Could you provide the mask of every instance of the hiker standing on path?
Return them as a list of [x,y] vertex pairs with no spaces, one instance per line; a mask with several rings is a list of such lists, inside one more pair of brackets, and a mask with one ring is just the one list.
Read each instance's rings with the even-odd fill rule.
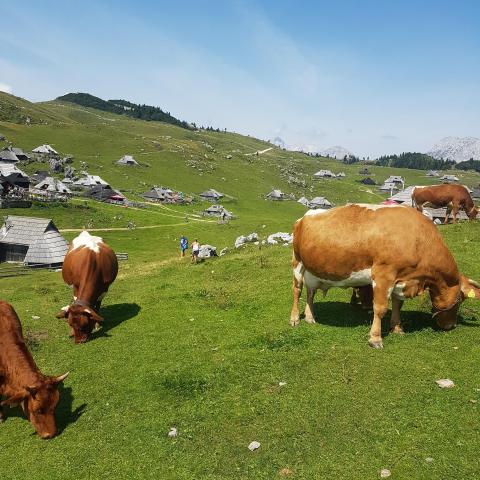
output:
[[183,236],[180,239],[180,252],[181,257],[185,257],[185,252],[188,248],[188,240],[185,236],[181,235]]
[[192,263],[197,263],[200,248],[200,244],[199,244],[197,239],[196,238],[192,244]]

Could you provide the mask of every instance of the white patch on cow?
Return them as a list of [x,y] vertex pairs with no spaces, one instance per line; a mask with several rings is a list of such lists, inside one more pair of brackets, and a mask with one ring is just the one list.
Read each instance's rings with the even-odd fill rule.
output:
[[88,231],[84,231],[76,237],[72,242],[73,250],[80,247],[84,247],[88,248],[96,253],[100,253],[99,244],[103,243],[103,239],[100,237],[90,235]]
[[308,210],[304,215],[305,216],[313,216],[326,213],[330,211],[327,209],[310,209],[312,210]]
[[330,280],[317,277],[307,270],[305,271],[304,278],[305,283],[308,288],[327,290],[332,287],[347,288],[364,286],[372,284],[371,269],[364,269],[359,271],[351,273],[349,277],[341,280]]
[[302,281],[305,269],[303,265],[304,264],[300,262],[293,270],[293,272],[294,276],[298,283]]
[[78,300],[77,299],[77,297],[75,296],[73,296],[74,301]]
[[60,309],[66,312],[69,310],[69,306],[65,306]]
[[392,289],[389,289],[389,296],[392,295],[396,297],[397,299],[401,300],[405,300],[404,291],[406,284],[402,282],[398,282]]
[[372,289],[375,289],[376,285],[376,283],[373,279],[372,281]]
[[403,205],[399,204],[385,204],[387,205],[382,204],[376,205],[378,204],[364,204],[358,203],[360,204],[353,204],[366,209],[375,211],[381,209],[388,208],[392,208],[403,207]]

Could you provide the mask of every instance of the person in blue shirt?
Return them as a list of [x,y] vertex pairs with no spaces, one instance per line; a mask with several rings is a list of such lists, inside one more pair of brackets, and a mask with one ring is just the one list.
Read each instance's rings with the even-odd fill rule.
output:
[[181,257],[185,257],[185,252],[188,248],[188,240],[185,236],[181,235],[183,236],[180,239],[180,247]]

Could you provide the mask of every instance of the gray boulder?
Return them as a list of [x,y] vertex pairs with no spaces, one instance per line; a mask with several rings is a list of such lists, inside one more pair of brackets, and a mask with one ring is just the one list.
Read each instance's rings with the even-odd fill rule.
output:
[[235,241],[235,248],[239,248],[244,245],[248,243],[254,243],[259,241],[259,237],[257,233],[254,232],[246,236],[239,236]]
[[291,234],[283,232],[278,232],[268,236],[267,241],[267,243],[271,245],[282,244],[291,244],[293,240],[293,236]]
[[200,248],[198,257],[201,258],[208,258],[217,256],[216,252],[217,248],[213,246],[206,244],[205,245],[201,245]]

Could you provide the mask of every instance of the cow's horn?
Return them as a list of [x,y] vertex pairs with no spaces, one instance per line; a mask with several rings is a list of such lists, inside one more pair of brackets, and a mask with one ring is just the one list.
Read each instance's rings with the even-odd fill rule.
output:
[[54,379],[55,383],[60,383],[68,376],[70,372],[66,372],[66,373],[55,378]]
[[469,278],[469,283],[477,288],[480,288],[480,283],[474,280],[470,279]]

